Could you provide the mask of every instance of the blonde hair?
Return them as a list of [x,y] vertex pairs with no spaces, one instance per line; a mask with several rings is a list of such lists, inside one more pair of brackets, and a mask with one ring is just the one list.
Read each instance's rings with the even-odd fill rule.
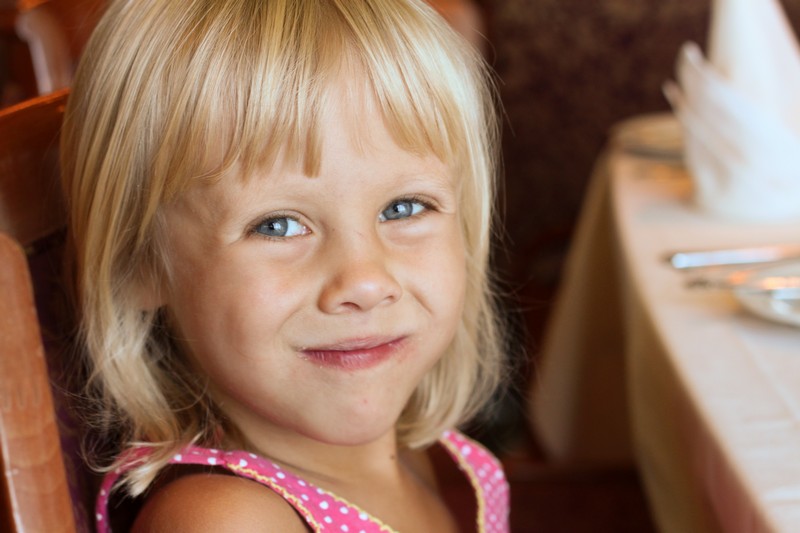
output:
[[66,113],[62,142],[62,174],[68,203],[76,302],[80,317],[82,342],[91,369],[90,388],[103,409],[103,428],[121,433],[123,445],[144,444],[153,448],[150,460],[127,475],[132,494],[143,491],[176,450],[190,443],[217,444],[224,421],[174,345],[158,310],[143,310],[137,289],[168,274],[166,252],[162,249],[161,208],[198,179],[222,175],[236,164],[248,168],[274,163],[280,149],[299,156],[312,171],[319,163],[319,116],[336,68],[344,61],[356,65],[398,145],[418,153],[432,153],[455,168],[460,176],[460,214],[467,251],[468,280],[463,318],[450,348],[417,388],[397,424],[399,443],[416,448],[433,442],[445,428],[462,425],[485,405],[503,378],[503,353],[488,272],[498,130],[492,80],[480,56],[463,42],[429,6],[417,0],[115,0],[97,27],[79,66]]

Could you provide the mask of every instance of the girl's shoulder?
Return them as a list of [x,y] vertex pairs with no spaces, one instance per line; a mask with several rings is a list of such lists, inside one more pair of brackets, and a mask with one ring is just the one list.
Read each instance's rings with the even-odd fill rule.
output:
[[133,532],[157,531],[194,532],[217,531],[244,531],[307,532],[305,524],[295,511],[275,492],[263,489],[258,483],[245,478],[217,473],[194,473],[181,476],[157,488],[147,499],[132,528]]
[[278,465],[256,455],[240,451],[229,452],[190,445],[174,455],[144,496],[126,502],[132,507],[126,510],[124,497],[118,489],[117,485],[126,472],[148,458],[150,451],[144,447],[132,448],[123,453],[120,467],[108,473],[101,484],[96,503],[96,524],[98,533],[108,533],[112,531],[168,531],[188,533],[210,531],[244,531],[307,532],[303,519],[288,505],[280,490],[264,490],[263,484],[274,485],[287,478]]

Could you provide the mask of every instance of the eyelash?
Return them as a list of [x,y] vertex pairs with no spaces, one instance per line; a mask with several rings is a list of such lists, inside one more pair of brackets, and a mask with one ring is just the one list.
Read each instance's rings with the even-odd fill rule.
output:
[[274,241],[285,241],[286,239],[292,237],[278,237],[267,235],[258,231],[259,228],[268,222],[277,220],[286,219],[290,220],[298,224],[305,226],[298,218],[287,213],[279,213],[273,213],[265,217],[258,220],[247,228],[247,235]]
[[[260,227],[269,222],[274,220],[287,219],[302,225],[298,218],[287,213],[273,213],[266,217],[258,220],[247,229],[247,234],[261,238],[276,241],[282,241],[289,237],[277,237],[266,235],[258,231]],[[404,202],[421,205],[424,209],[419,213],[410,215],[399,220],[406,220],[423,216],[429,212],[438,210],[436,205],[432,202],[419,196],[413,195],[394,199],[385,206],[381,213],[390,207],[391,205]],[[388,219],[382,222],[392,221]]]
[[422,212],[412,215],[401,220],[411,219],[423,216],[429,212],[434,212],[438,211],[437,206],[432,201],[419,196],[414,195],[397,198],[386,204],[382,212],[387,209],[393,204],[407,202],[421,205],[424,209]]

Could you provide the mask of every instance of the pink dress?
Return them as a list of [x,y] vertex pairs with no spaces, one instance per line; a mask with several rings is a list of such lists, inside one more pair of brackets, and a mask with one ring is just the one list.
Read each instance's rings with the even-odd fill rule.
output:
[[[223,468],[239,476],[254,480],[272,489],[294,507],[314,532],[361,533],[394,532],[394,530],[356,506],[328,492],[316,487],[265,458],[243,451],[223,451],[191,446],[173,457],[171,464],[211,465]],[[478,505],[477,528],[480,533],[508,533],[509,488],[500,463],[493,455],[479,444],[456,431],[446,431],[439,441],[465,474],[473,487]],[[110,533],[108,521],[108,501],[111,490],[123,471],[118,470],[105,476],[97,499],[96,522],[98,533]]]

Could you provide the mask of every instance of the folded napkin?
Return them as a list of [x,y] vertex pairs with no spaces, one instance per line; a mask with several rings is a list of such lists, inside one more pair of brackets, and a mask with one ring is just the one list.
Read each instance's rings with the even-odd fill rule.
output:
[[677,82],[666,83],[665,93],[683,127],[686,164],[695,184],[695,201],[710,213],[735,218],[757,220],[800,218],[800,48],[778,0],[714,0],[707,61],[697,45],[688,42],[680,51],[677,62]]

